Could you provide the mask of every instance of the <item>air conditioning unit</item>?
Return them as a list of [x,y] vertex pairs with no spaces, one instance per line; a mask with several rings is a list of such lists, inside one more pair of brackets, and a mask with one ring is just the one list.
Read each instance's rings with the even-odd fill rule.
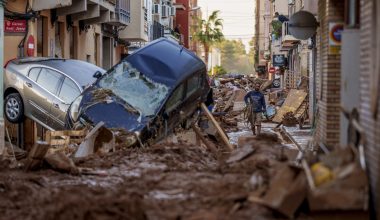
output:
[[154,4],[153,10],[153,14],[156,15],[162,14],[161,13],[161,5],[159,4]]
[[288,5],[294,5],[295,4],[295,0],[288,0]]
[[176,7],[172,6],[174,7],[171,7],[171,11],[170,15],[172,16],[176,16]]
[[168,6],[164,5],[162,5],[162,7],[161,16],[166,18],[167,17],[169,16]]

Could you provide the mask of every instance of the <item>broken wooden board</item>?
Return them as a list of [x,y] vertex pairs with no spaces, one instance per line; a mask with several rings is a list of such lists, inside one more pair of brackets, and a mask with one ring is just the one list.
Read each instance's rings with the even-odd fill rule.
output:
[[231,163],[238,162],[245,159],[246,158],[253,154],[255,150],[251,145],[244,145],[243,147],[236,149],[233,151],[232,151],[230,156],[227,160],[226,163]]
[[48,131],[47,130],[45,139],[47,143],[53,147],[62,146],[67,146],[67,145],[75,143],[76,144],[80,144],[84,139],[88,131],[85,129],[83,130],[75,130],[55,131]]
[[291,89],[283,105],[279,110],[275,116],[272,121],[277,123],[281,123],[284,115],[288,112],[296,112],[298,109],[302,104],[307,96],[307,93],[303,91],[299,90]]
[[25,165],[25,169],[28,170],[32,170],[36,169],[40,167],[46,154],[47,153],[50,146],[47,142],[37,141],[37,143],[35,143],[28,155]]
[[277,211],[285,216],[289,218],[293,218],[296,211],[300,206],[306,197],[307,187],[306,176],[302,171],[292,167],[287,164],[279,164],[277,168],[277,172],[272,178],[270,182],[269,188],[263,197],[258,197],[253,194],[252,193],[248,199],[249,201],[264,205],[273,209]]

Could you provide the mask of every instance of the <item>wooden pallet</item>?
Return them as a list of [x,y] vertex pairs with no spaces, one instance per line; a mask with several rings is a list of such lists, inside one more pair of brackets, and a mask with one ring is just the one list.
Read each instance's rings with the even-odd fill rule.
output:
[[71,144],[78,144],[82,143],[84,139],[88,132],[85,128],[84,130],[75,130],[55,131],[48,131],[46,132],[45,141],[52,147],[67,146]]

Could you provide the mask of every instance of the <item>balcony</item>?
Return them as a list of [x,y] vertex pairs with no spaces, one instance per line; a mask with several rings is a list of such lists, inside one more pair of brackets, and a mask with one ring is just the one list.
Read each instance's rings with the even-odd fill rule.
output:
[[182,42],[183,42],[184,38],[183,40],[183,35],[177,33],[173,30],[169,28],[165,28],[164,31],[164,37],[175,41],[179,43]]
[[71,15],[72,21],[84,21],[85,24],[99,24],[106,23],[117,26],[124,26],[130,24],[130,0],[75,0],[77,1],[69,0],[34,0],[32,4],[33,10],[38,11],[48,9],[57,9],[57,16],[62,16]]
[[282,33],[281,46],[281,50],[289,50],[293,48],[294,44],[297,44],[300,40],[294,37],[289,33],[289,29],[288,22],[283,22],[282,27]]
[[148,32],[149,30],[147,18],[147,9],[145,9],[143,1],[139,1],[133,0],[134,1],[130,1],[129,9],[130,13],[130,19],[132,22],[124,29],[119,32],[119,38],[125,40],[129,41],[142,42],[147,42],[149,39]]

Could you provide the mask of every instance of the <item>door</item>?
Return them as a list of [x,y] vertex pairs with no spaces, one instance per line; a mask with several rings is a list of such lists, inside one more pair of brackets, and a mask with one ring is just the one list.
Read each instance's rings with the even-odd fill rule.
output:
[[59,73],[50,69],[44,68],[32,68],[29,73],[29,78],[25,81],[24,86],[24,92],[27,105],[26,108],[26,112],[27,116],[28,114],[27,110],[31,116],[38,122],[44,126],[49,127],[47,123],[48,119],[50,116],[50,108],[52,100],[54,100],[58,85],[61,79],[62,75]]
[[167,132],[169,132],[170,133],[172,128],[177,124],[180,119],[180,113],[181,105],[183,104],[182,101],[184,97],[185,89],[185,84],[181,84],[172,94],[172,95],[166,103],[165,106],[165,112],[164,110],[165,118],[165,122],[163,134]]
[[112,52],[112,39],[109,37],[103,37],[103,49],[102,47],[103,53],[103,68],[107,70],[111,68],[112,66],[112,59],[113,61]]
[[64,128],[65,119],[67,111],[70,105],[74,100],[75,98],[79,96],[81,92],[79,88],[74,81],[67,77],[65,77],[62,84],[61,88],[59,90],[58,95],[54,100],[51,106],[51,110],[50,111],[52,116],[48,122],[49,126],[53,128],[55,130],[60,130]]
[[48,43],[49,39],[48,38],[48,25],[49,25],[47,17],[41,16],[41,17],[37,19],[37,56],[42,57],[47,57],[48,55],[49,50]]

